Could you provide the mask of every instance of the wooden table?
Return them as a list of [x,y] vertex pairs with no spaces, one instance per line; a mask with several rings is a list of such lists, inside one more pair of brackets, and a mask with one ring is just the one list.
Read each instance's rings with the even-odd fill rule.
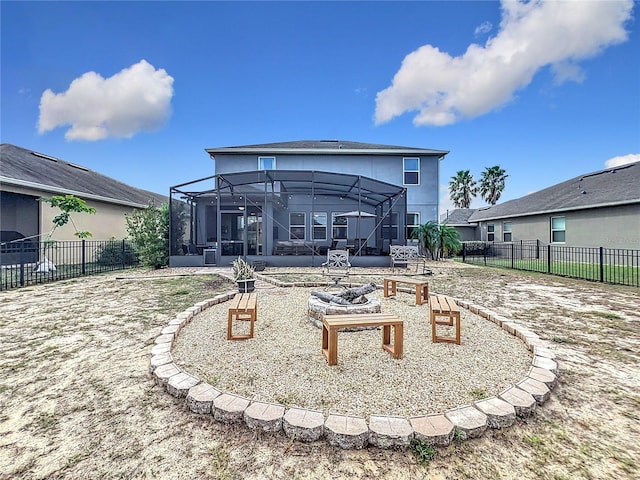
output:
[[[432,295],[430,301],[430,318],[432,329],[432,342],[446,342],[460,344],[460,311],[455,301],[450,297],[443,295]],[[438,336],[436,330],[436,325],[443,325],[454,326],[455,322],[455,337],[448,337]],[[438,317],[446,317],[448,320],[438,320]]]
[[383,284],[384,297],[395,296],[397,292],[397,283],[415,285],[416,305],[421,305],[429,302],[428,281],[421,279],[416,279],[407,277],[395,276],[390,277],[384,277]]
[[[254,323],[257,319],[257,295],[254,291],[253,293],[239,293],[235,295],[228,310],[227,340],[241,340],[253,338],[254,334]],[[233,332],[232,325],[234,320],[246,320],[250,321],[250,333],[247,335],[234,335]]]
[[[325,315],[323,319],[322,342],[322,351],[327,360],[329,366],[337,365],[338,349],[337,335],[339,329],[346,328],[377,326],[382,326],[382,348],[388,352],[396,359],[402,358],[403,354],[403,321],[397,317],[392,315],[379,313],[371,313],[367,314],[337,315]],[[393,346],[391,343],[391,329],[393,327],[394,331]]]

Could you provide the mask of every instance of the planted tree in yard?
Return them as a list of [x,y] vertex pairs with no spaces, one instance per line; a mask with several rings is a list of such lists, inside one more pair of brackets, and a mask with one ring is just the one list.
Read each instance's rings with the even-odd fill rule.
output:
[[506,175],[506,171],[498,166],[491,167],[486,167],[484,172],[482,173],[480,181],[480,193],[483,199],[489,204],[494,205],[497,203],[505,187],[505,181],[508,175]]
[[419,240],[419,247],[423,254],[427,251],[433,260],[437,260],[442,257],[449,256],[457,253],[462,247],[462,245],[459,232],[453,227],[445,225],[440,225],[433,221],[428,221],[413,231],[412,238]]
[[452,178],[449,184],[450,197],[452,201],[457,208],[469,208],[472,200],[475,196],[477,192],[476,182],[470,172],[470,170],[461,170]]
[[47,238],[49,241],[57,227],[61,227],[65,225],[70,221],[75,229],[74,235],[80,238],[88,238],[92,236],[91,232],[87,231],[79,231],[70,213],[83,213],[96,214],[96,208],[88,206],[84,200],[73,195],[57,195],[47,198],[40,198],[40,201],[50,204],[52,208],[56,207],[60,209],[61,213],[53,218],[53,227]]
[[157,269],[168,265],[169,261],[169,207],[167,203],[163,203],[160,207],[150,204],[146,209],[140,210],[135,210],[130,214],[126,214],[127,231],[132,240],[139,259],[142,265]]

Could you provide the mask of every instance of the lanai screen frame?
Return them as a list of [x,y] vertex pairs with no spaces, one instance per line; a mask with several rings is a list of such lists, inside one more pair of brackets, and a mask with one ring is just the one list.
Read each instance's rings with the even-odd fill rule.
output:
[[[220,224],[223,204],[231,205],[231,199],[241,211],[256,204],[255,198],[263,198],[262,209],[271,201],[279,200],[307,198],[313,213],[318,199],[333,199],[336,206],[349,205],[345,211],[358,210],[376,214],[376,235],[383,241],[388,240],[390,244],[406,244],[407,188],[359,175],[310,170],[257,170],[213,175],[170,187],[170,256],[183,255],[181,244],[198,243],[199,229],[196,215],[198,206],[206,203],[215,208],[216,220],[216,242],[219,247],[221,237]],[[187,228],[180,229],[180,216],[189,216]],[[397,239],[391,239],[385,229],[390,232],[397,228]],[[263,252],[258,257],[269,257],[273,251]],[[243,249],[242,256],[247,257],[247,251]],[[222,255],[218,248],[218,261]],[[317,255],[314,250],[310,255]],[[309,222],[310,228],[314,225]]]

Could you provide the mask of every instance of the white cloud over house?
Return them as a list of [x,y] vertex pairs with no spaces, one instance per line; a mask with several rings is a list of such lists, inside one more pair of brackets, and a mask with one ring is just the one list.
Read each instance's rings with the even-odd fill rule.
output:
[[106,79],[96,72],[88,72],[73,80],[65,92],[55,93],[48,88],[41,96],[38,129],[39,133],[44,133],[59,127],[70,126],[65,133],[66,140],[77,140],[94,141],[109,138],[130,138],[140,132],[156,131],[165,124],[171,114],[171,100],[173,96],[173,78],[163,69],[157,69],[146,61],[142,60]]
[[605,167],[610,168],[628,164],[640,161],[640,154],[629,154],[622,156],[617,156],[610,159],[605,162]]
[[432,45],[424,45],[406,56],[388,88],[378,92],[376,99],[375,122],[381,124],[407,112],[417,112],[413,121],[416,126],[429,125],[441,126],[485,114],[509,102],[517,91],[524,89],[532,80],[537,71],[548,66],[552,68],[556,84],[569,80],[582,81],[584,74],[576,62],[596,55],[609,46],[626,41],[629,36],[624,25],[632,16],[633,0],[609,1],[556,1],[540,0],[520,1],[504,0],[501,5],[502,19],[497,34],[487,40],[484,46],[472,43],[463,55],[454,57]]

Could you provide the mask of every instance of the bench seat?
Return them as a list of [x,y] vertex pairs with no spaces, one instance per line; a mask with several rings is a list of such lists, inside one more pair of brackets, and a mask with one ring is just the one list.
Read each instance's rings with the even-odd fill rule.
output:
[[385,277],[383,281],[383,287],[384,297],[395,296],[397,292],[397,284],[402,283],[411,285],[415,285],[416,305],[421,305],[429,302],[429,298],[428,285],[428,281],[421,279],[417,279],[408,277],[396,276],[392,276],[390,277]]
[[[257,294],[254,292],[250,293],[239,293],[235,295],[229,307],[228,312],[227,340],[241,340],[253,338],[254,334],[254,323],[257,319]],[[245,320],[250,321],[250,333],[246,335],[233,335],[233,320]]]
[[[432,343],[444,342],[460,344],[460,311],[455,301],[450,297],[443,295],[431,295],[429,304],[430,306],[430,319],[432,330]],[[455,326],[455,337],[437,336],[437,325]],[[438,320],[442,317],[446,317],[446,320]]]

